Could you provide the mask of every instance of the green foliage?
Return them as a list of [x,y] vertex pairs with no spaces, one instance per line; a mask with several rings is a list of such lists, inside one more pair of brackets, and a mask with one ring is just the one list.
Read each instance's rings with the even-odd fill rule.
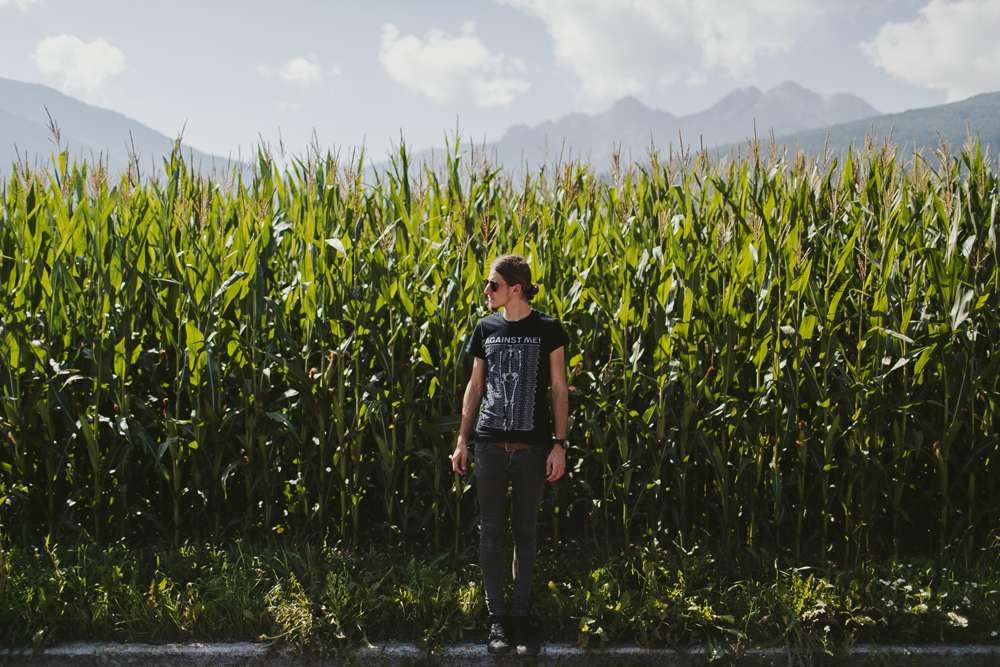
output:
[[651,560],[643,561],[643,605],[638,616],[645,621],[639,628],[639,642],[645,644],[664,643],[670,645],[692,641],[712,642],[722,640],[730,644],[739,644],[747,635],[736,627],[736,620],[729,609],[731,592],[721,588],[722,582],[711,579],[712,559],[706,555],[698,555],[696,547],[690,554],[683,551],[669,563]]
[[[291,546],[272,543],[267,545],[195,546],[129,549],[121,545],[9,549],[2,560],[12,575],[0,598],[1,646],[18,647],[73,640],[142,641],[252,640],[318,653],[331,653],[368,642],[413,641],[427,649],[458,641],[485,641],[486,612],[476,557],[443,554],[433,559],[409,556],[405,551],[358,550],[310,544]],[[778,644],[803,657],[837,656],[857,642],[907,644],[932,639],[953,642],[992,641],[1000,630],[1000,571],[995,554],[984,554],[971,561],[888,561],[847,570],[807,571],[800,568],[748,567],[721,562],[699,549],[687,551],[673,545],[665,551],[630,549],[625,554],[563,553],[554,563],[541,563],[533,594],[533,613],[547,640],[572,641],[596,649],[619,642],[683,649],[700,644],[716,654]]]
[[[453,475],[448,462],[470,365],[464,347],[474,320],[484,314],[481,281],[489,258],[507,250],[527,254],[543,291],[535,304],[567,324],[571,393],[569,473],[544,495],[541,536],[553,544],[658,545],[686,537],[729,560],[762,549],[798,563],[851,565],[897,555],[980,549],[992,541],[1000,512],[996,432],[998,385],[997,174],[976,145],[931,169],[920,160],[905,170],[892,150],[871,148],[830,164],[756,150],[745,160],[713,163],[707,154],[678,156],[602,180],[577,163],[519,178],[451,154],[443,170],[413,169],[402,149],[392,170],[365,184],[353,162],[313,154],[282,171],[263,151],[250,169],[218,181],[198,174],[176,155],[164,165],[164,177],[139,184],[130,173],[111,183],[99,170],[61,160],[55,172],[18,171],[0,185],[0,335],[0,524],[13,543],[27,545],[84,535],[98,543],[232,538],[296,540],[308,535],[461,552],[475,540],[477,512],[470,479]],[[597,620],[604,609],[641,603],[596,581],[589,585]],[[290,588],[279,593],[293,617],[311,605]]]

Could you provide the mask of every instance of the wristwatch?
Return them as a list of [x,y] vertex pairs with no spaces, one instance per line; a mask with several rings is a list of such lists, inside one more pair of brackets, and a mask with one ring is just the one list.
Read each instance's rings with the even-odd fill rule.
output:
[[570,447],[570,441],[567,439],[553,439],[553,446],[560,446],[564,452]]

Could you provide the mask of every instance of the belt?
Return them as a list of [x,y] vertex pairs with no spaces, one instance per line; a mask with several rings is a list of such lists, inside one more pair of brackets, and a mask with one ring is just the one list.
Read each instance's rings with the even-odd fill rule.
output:
[[508,452],[515,451],[520,451],[524,450],[529,449],[529,445],[524,443],[510,442],[496,442],[490,444],[501,448]]

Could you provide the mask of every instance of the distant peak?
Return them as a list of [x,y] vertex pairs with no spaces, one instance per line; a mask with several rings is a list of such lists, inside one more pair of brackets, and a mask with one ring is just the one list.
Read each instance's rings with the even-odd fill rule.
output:
[[612,111],[627,111],[639,109],[644,110],[649,109],[633,96],[626,96],[615,102],[612,106]]
[[762,95],[760,89],[755,86],[749,86],[744,88],[734,90],[719,101],[715,106],[728,106],[734,104],[752,104],[758,100]]
[[797,93],[810,92],[801,86],[791,81],[785,81],[772,88],[769,92]]

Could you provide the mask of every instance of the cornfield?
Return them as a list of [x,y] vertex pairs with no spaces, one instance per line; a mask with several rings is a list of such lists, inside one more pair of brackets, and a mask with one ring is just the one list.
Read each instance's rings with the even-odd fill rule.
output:
[[997,455],[998,359],[997,173],[979,146],[970,142],[960,154],[905,158],[887,144],[816,159],[759,146],[734,159],[678,152],[602,176],[576,162],[517,176],[453,149],[442,166],[413,165],[401,147],[388,171],[362,179],[364,155],[345,160],[313,151],[283,169],[262,149],[252,167],[218,178],[202,175],[175,153],[159,178],[108,177],[99,166],[69,164],[65,152],[48,172],[20,168],[0,185],[0,347],[4,407],[0,413],[0,524],[7,540],[84,539],[99,541],[219,539],[245,535],[382,541],[445,550],[475,544],[478,520],[473,482],[449,471],[470,359],[463,351],[474,321],[485,314],[482,286],[488,260],[505,251],[525,254],[543,291],[533,305],[562,319],[569,335],[570,451],[567,477],[546,489],[539,529],[553,544],[711,543],[730,555],[756,549],[823,563],[950,548],[983,549],[995,538],[1000,502]]

